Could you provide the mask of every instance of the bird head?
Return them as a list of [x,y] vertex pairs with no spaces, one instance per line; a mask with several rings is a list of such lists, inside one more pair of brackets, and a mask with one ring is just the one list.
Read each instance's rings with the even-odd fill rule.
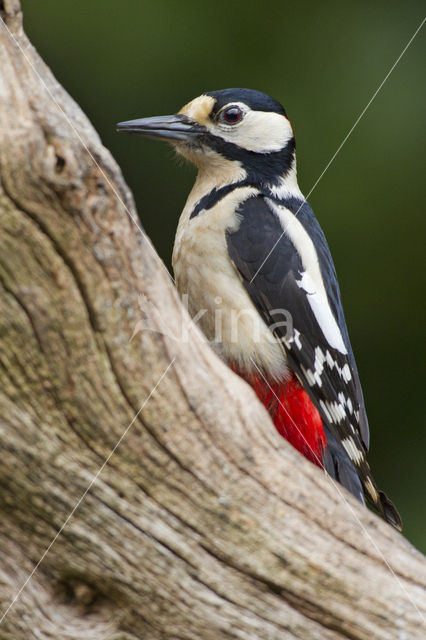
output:
[[144,118],[122,122],[117,125],[118,130],[164,140],[173,144],[178,152],[195,164],[200,169],[207,169],[212,165],[220,163],[238,163],[249,181],[276,184],[294,167],[294,157],[295,143],[292,127],[281,104],[271,97],[258,91],[247,89],[228,89],[205,93],[188,103],[176,115]]

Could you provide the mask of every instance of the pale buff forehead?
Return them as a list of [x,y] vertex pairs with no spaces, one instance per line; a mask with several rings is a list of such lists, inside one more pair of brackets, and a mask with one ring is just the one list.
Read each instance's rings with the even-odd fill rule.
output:
[[211,113],[215,103],[215,99],[210,96],[202,95],[196,98],[184,106],[178,113],[183,114],[190,118],[191,120],[203,125],[207,124]]

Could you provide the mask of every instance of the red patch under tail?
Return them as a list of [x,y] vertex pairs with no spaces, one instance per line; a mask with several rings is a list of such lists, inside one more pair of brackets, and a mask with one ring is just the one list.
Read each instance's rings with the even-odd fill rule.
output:
[[323,451],[326,445],[326,439],[320,414],[297,379],[293,375],[288,381],[267,383],[261,376],[243,374],[236,367],[231,365],[232,369],[247,381],[253,388],[261,401],[269,412],[278,432],[285,438],[301,453],[312,462],[322,467]]

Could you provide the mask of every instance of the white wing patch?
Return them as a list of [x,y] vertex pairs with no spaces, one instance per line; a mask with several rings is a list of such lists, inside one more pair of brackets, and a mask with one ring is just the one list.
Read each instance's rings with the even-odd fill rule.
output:
[[346,363],[344,366],[339,372],[345,382],[349,382],[351,380],[352,376],[349,365]]
[[[306,378],[308,383],[310,386],[314,386],[318,384],[318,380],[315,377],[313,373],[310,369],[306,369],[302,364],[301,368]],[[319,378],[319,385],[317,386],[321,386],[322,382]]]
[[310,386],[315,386],[322,387],[322,380],[321,376],[324,370],[324,364],[326,360],[326,356],[324,355],[320,347],[316,347],[315,352],[315,360],[313,370],[307,369],[301,365],[301,367],[305,375]]
[[364,459],[364,455],[362,451],[358,449],[353,439],[350,435],[349,437],[342,439],[341,443],[349,457],[352,461],[359,465]]
[[302,350],[303,346],[300,339],[301,334],[300,333],[296,328],[294,328],[293,335],[289,338],[288,339],[285,335],[282,337],[282,341],[288,346],[292,345],[291,344],[295,343],[298,349]]
[[328,421],[332,423],[333,421],[333,419],[324,401],[320,399],[319,403]]
[[282,206],[278,206],[274,203],[270,203],[279,217],[285,234],[289,237],[299,254],[305,270],[297,284],[306,292],[308,302],[323,333],[329,345],[346,355],[347,351],[340,329],[330,307],[324,285],[314,244],[302,224],[291,211]]
[[[304,290],[307,294],[307,298],[310,306],[325,337],[329,344],[334,348],[338,350],[343,354],[347,353],[339,327],[329,305],[323,283],[321,281],[321,287],[318,287],[312,276],[306,270],[302,275],[301,280],[297,281],[298,286]],[[301,254],[302,260],[303,263],[303,254]]]
[[300,351],[302,348],[302,344],[300,340],[300,332],[296,329],[294,329],[294,340],[297,347]]

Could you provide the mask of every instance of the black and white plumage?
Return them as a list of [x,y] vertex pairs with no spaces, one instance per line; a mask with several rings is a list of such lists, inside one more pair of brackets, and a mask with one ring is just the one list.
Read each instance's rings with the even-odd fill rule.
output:
[[[176,236],[173,261],[178,290],[188,297],[189,309],[217,351],[250,383],[258,369],[269,383],[285,386],[292,377],[311,400],[313,425],[319,414],[321,423],[320,446],[314,453],[326,471],[362,501],[364,494],[389,522],[400,529],[401,523],[398,513],[384,494],[377,489],[365,457],[369,444],[369,429],[360,382],[347,331],[335,269],[325,237],[310,207],[297,186],[294,134],[283,107],[270,96],[247,89],[229,89],[206,93],[189,103],[176,115],[121,123],[118,129],[171,140],[179,152],[198,166],[198,176],[180,219]],[[291,320],[291,325],[277,321],[277,311]],[[220,311],[220,332],[216,324],[218,307]]]
[[[228,253],[242,277],[244,286],[267,324],[275,325],[276,319],[271,311],[283,308],[284,302],[292,317],[294,330],[290,336],[280,327],[275,329],[276,336],[283,342],[290,365],[320,413],[324,422],[362,474],[368,477],[368,467],[364,468],[365,452],[368,448],[369,430],[359,379],[346,328],[335,270],[325,238],[311,209],[306,202],[293,198],[277,202],[262,194],[243,201],[236,213],[242,217],[239,229],[227,234]],[[310,268],[303,262],[308,260],[307,251],[302,245],[306,233],[312,241],[325,291],[322,299],[310,302],[320,295],[313,282],[305,280]],[[333,466],[336,455],[323,464],[334,478],[337,474]],[[298,218],[280,217],[282,207]],[[300,225],[300,238],[290,230],[291,225]],[[351,481],[351,489],[359,495],[359,483]],[[371,487],[372,499],[377,499],[375,488]]]

